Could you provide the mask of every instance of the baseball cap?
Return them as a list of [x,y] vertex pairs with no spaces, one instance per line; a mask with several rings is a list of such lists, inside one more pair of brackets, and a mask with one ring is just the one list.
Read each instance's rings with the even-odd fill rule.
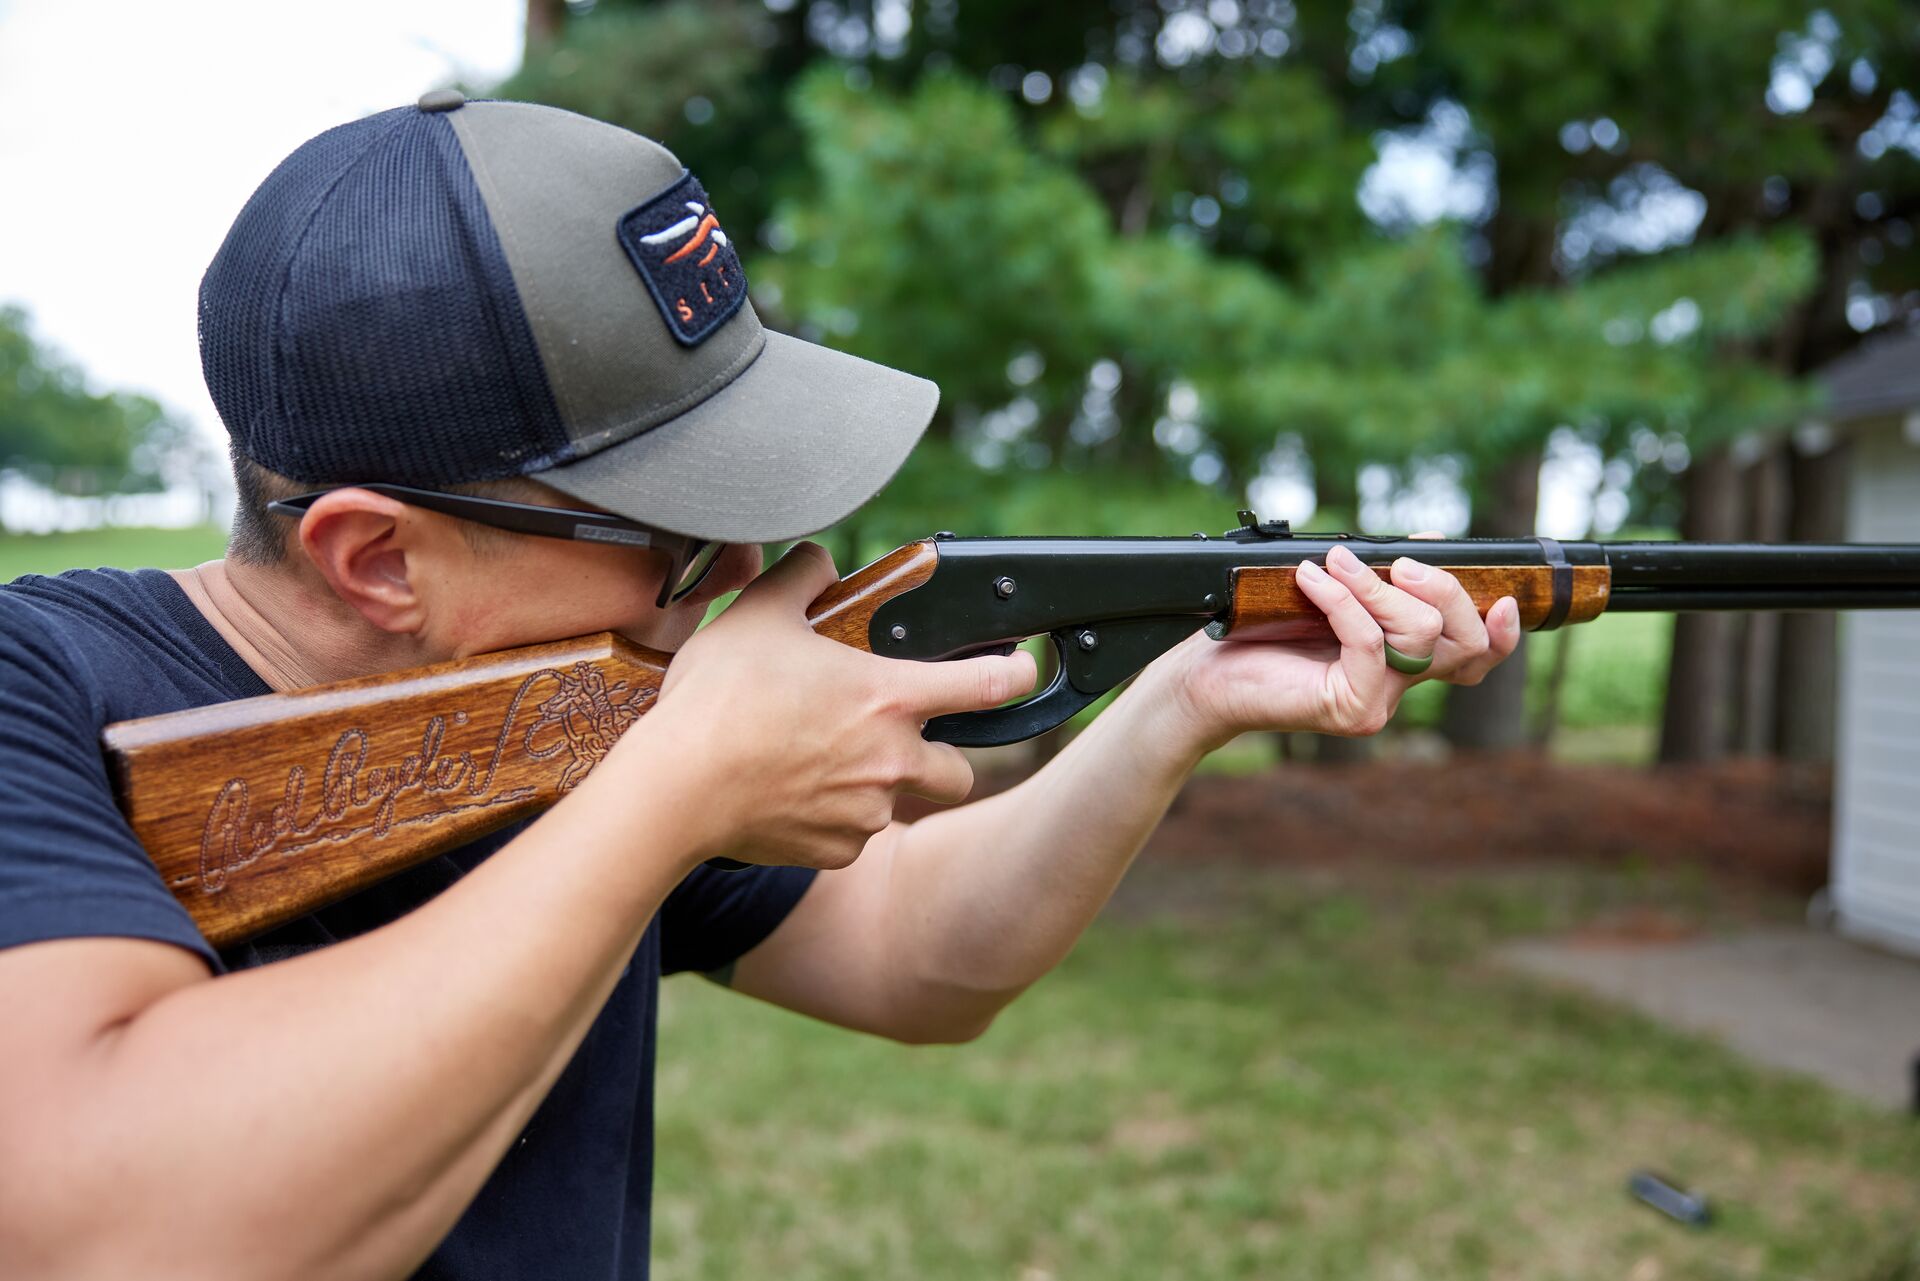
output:
[[938,403],[932,382],[764,328],[753,309],[733,235],[697,180],[665,147],[624,129],[545,105],[475,100],[446,89],[313,137],[282,162],[248,200],[203,278],[198,301],[202,365],[212,398],[240,454],[302,483],[386,481],[429,487],[525,475],[618,514],[700,539],[767,543],[811,534],[845,517],[878,491],[906,458]]

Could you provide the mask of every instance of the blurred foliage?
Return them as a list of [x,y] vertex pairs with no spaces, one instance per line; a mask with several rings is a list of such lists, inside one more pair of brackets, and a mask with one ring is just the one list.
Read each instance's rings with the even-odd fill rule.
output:
[[44,534],[23,534],[0,540],[0,584],[27,574],[55,575],[70,569],[168,567],[186,567],[221,558],[228,538],[227,529],[210,525],[167,528],[112,526]]
[[672,0],[668,3],[602,4],[581,20],[568,22],[556,40],[531,42],[518,73],[489,91],[496,97],[545,102],[619,124],[667,143],[700,177],[711,197],[737,229],[762,226],[781,187],[805,178],[796,161],[803,149],[799,131],[784,103],[789,83],[814,57],[797,14],[773,14],[761,5],[730,0]]
[[26,313],[17,307],[0,307],[0,468],[16,470],[60,493],[95,494],[159,488],[163,459],[184,445],[188,429],[149,397],[121,392],[98,393],[88,389],[83,373],[33,338]]
[[669,135],[685,120],[687,103],[698,98],[729,119],[751,109],[751,81],[760,73],[773,34],[764,18],[746,6],[704,5],[682,0],[641,11],[610,9],[588,22],[570,24],[559,42],[529,49],[521,70],[496,91],[500,97],[533,100],[611,120],[654,138]]
[[[1903,0],[1814,5],[1777,0],[1437,4],[1414,0],[1119,0],[1038,6],[995,0],[582,3],[498,93],[552,102],[659,136],[700,174],[747,252],[758,305],[772,324],[937,379],[945,393],[934,436],[850,538],[948,524],[966,531],[1216,527],[1279,448],[1305,458],[1326,508],[1351,512],[1358,467],[1448,458],[1469,486],[1567,429],[1621,463],[1636,493],[1661,500],[1681,450],[1645,448],[1648,437],[1697,447],[1801,417],[1806,369],[1920,307],[1913,219],[1920,210],[1920,26]],[[1442,170],[1445,208],[1420,210],[1368,188],[1380,156],[1409,146]]]
[[[1141,70],[1125,70],[1101,92],[1096,109],[1055,112],[1039,129],[1043,146],[1071,163],[1102,191],[1123,231],[1138,234],[1161,215],[1182,211],[1197,232],[1204,229],[1217,250],[1251,258],[1286,278],[1370,235],[1371,230],[1354,197],[1364,172],[1376,157],[1371,140],[1343,119],[1341,107],[1311,71],[1278,62],[1192,82],[1156,79]],[[1195,195],[1217,191],[1224,197],[1210,227],[1192,222]]]
[[793,100],[819,186],[810,199],[783,212],[778,236],[798,248],[771,261],[755,277],[779,288],[780,306],[795,320],[861,356],[935,375],[948,402],[969,412],[1007,400],[1009,367],[1017,356],[1030,352],[1039,371],[1024,387],[1045,416],[1070,411],[1087,368],[1102,350],[1096,298],[1110,233],[1099,202],[1069,170],[1049,163],[1023,145],[1011,109],[1000,96],[951,75],[931,75],[905,101],[846,88],[841,74],[827,67],[803,80]]

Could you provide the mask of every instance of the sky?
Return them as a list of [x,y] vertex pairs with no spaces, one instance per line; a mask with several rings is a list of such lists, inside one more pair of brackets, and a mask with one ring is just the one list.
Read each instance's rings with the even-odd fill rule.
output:
[[338,123],[415,100],[425,90],[457,81],[481,85],[503,78],[519,64],[525,0],[333,0],[321,5],[254,0],[99,0],[0,0],[0,236],[0,300],[26,306],[38,337],[83,366],[97,385],[144,391],[191,418],[208,439],[219,439],[219,423],[200,377],[195,322],[197,282],[246,198],[278,162],[307,138]]

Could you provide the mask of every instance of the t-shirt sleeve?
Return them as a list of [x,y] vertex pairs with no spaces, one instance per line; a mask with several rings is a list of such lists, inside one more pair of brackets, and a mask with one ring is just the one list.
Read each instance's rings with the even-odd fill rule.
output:
[[117,808],[97,735],[101,716],[73,672],[73,661],[31,610],[13,602],[0,602],[0,948],[69,937],[108,936],[154,939],[190,949],[218,969],[218,958],[164,883]]
[[723,871],[702,865],[689,875],[669,896],[660,912],[662,972],[668,974],[684,971],[714,972],[731,964],[769,936],[799,902],[817,874],[812,868],[751,866],[737,871]]

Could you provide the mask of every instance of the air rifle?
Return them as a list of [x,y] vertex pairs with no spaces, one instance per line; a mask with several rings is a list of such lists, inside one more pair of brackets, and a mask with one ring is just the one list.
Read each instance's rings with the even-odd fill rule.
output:
[[[656,698],[670,657],[607,633],[109,725],[103,740],[122,809],[165,880],[211,942],[223,947],[305,914],[550,805],[575,786]],[[1224,641],[1325,635],[1325,618],[1294,584],[1295,567],[1342,544],[1385,577],[1392,560],[1405,555],[1452,572],[1483,614],[1504,595],[1516,598],[1523,628],[1538,631],[1590,620],[1607,611],[1920,609],[1920,545],[1556,541],[1549,538],[1437,540],[1305,534],[1241,511],[1242,525],[1222,536],[959,538],[944,533],[900,547],[833,585],[808,610],[816,632],[878,655],[932,661],[1010,649],[1028,637],[1047,636],[1056,651],[1055,675],[1042,691],[1013,706],[941,717],[927,723],[927,738],[973,747],[1018,742],[1057,726],[1197,630]]]

